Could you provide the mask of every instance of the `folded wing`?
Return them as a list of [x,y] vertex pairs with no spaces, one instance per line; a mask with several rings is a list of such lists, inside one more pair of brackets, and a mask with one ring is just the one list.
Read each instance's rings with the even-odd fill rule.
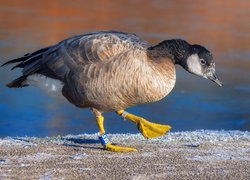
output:
[[133,34],[124,33],[115,31],[103,31],[75,36],[64,40],[55,45],[41,49],[32,53],[27,54],[22,57],[6,62],[2,66],[9,64],[13,64],[18,63],[11,69],[19,68],[23,68],[22,71],[23,75],[6,85],[9,87],[21,87],[26,86],[25,81],[28,76],[35,74],[40,74],[50,78],[57,79],[63,81],[69,75],[71,71],[75,71],[89,67],[87,64],[90,64],[107,61],[114,58],[122,53],[133,50],[142,50],[149,46],[149,43],[145,41]]

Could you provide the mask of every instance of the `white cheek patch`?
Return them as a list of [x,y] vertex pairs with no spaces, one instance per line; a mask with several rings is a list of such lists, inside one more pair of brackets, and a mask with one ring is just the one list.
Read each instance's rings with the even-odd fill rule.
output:
[[188,69],[191,73],[201,76],[203,76],[202,67],[200,63],[200,62],[199,58],[197,54],[192,54],[194,55],[189,56],[187,60],[187,63]]

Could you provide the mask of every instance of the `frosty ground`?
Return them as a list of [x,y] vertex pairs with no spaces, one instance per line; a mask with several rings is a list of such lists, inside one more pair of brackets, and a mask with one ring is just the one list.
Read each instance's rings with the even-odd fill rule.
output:
[[139,134],[109,134],[108,136],[113,143],[134,147],[138,149],[138,152],[128,153],[114,153],[103,150],[100,144],[96,134],[70,135],[64,136],[40,138],[34,137],[8,137],[0,139],[0,179],[94,179],[239,179],[250,179],[250,132],[234,131],[213,131],[201,130],[199,131],[170,133],[160,138],[147,140]]

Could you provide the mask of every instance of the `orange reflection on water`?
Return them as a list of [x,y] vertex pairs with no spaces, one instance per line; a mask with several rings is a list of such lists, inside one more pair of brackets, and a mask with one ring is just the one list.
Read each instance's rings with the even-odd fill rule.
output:
[[[117,1],[113,0],[89,1],[76,0],[76,1],[59,0],[53,1],[45,0],[41,1],[23,0],[14,0],[10,1],[2,1],[0,17],[2,22],[0,26],[4,31],[0,37],[11,36],[21,36],[23,32],[28,36],[40,37],[39,42],[43,44],[49,44],[54,43],[70,35],[94,30],[113,29],[132,32],[140,34],[145,38],[152,40],[155,42],[170,37],[183,37],[187,39],[191,42],[203,43],[214,46],[217,51],[225,51],[230,48],[245,49],[249,48],[250,37],[249,33],[250,1],[229,1],[225,0],[211,1],[200,1],[196,0],[186,1],[145,1],[141,0],[135,1]],[[32,37],[27,39],[32,41]]]

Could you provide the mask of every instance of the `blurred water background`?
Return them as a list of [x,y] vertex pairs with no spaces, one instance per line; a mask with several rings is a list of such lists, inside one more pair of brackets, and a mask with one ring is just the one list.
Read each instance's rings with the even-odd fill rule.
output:
[[[177,66],[177,81],[174,89],[169,96],[157,103],[136,106],[127,109],[131,112],[142,116],[154,122],[169,124],[173,127],[171,131],[179,131],[201,129],[222,130],[250,130],[250,1],[242,0],[219,0],[215,1],[183,0],[156,0],[152,1],[136,0],[107,0],[93,1],[76,0],[72,1],[64,0],[45,0],[41,1],[25,0],[16,0],[6,1],[0,0],[0,64],[4,63],[6,60],[18,57],[46,46],[51,45],[63,39],[74,35],[97,30],[116,30],[132,32],[153,43],[172,38],[182,38],[190,42],[204,45],[213,53],[219,78],[224,83],[224,87],[220,88],[207,80],[191,75],[181,68]],[[44,136],[89,133],[97,133],[97,127],[94,118],[88,109],[80,109],[63,100],[54,99],[35,87],[12,89],[6,88],[5,84],[20,75],[20,69],[10,72],[8,67],[0,68],[0,136]],[[136,133],[137,129],[133,123],[123,120],[114,113],[105,113],[105,125],[107,133]]]

